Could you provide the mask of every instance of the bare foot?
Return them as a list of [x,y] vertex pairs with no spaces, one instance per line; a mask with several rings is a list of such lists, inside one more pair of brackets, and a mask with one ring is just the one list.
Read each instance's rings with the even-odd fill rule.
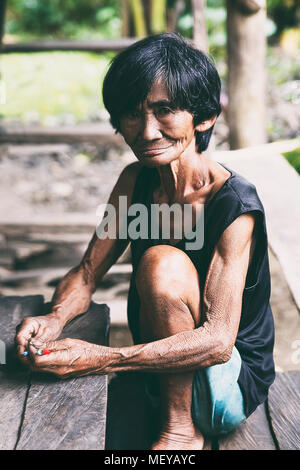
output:
[[204,445],[204,438],[202,434],[195,428],[193,428],[191,433],[181,432],[180,430],[172,431],[162,432],[158,440],[152,445],[151,449],[154,450],[202,450]]

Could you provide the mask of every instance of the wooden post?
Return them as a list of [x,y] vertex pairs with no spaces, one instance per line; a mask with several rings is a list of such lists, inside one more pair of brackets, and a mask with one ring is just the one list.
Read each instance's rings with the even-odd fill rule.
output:
[[206,30],[204,11],[205,9],[206,0],[192,0],[193,16],[194,20],[193,33],[193,41],[196,47],[202,51],[206,53],[208,50],[208,44]]
[[266,16],[265,5],[265,0],[227,0],[227,52],[228,74],[228,120],[230,132],[229,141],[231,150],[265,143],[267,139],[266,134],[266,108],[265,99],[266,95],[265,78],[265,57],[266,53],[265,20]]

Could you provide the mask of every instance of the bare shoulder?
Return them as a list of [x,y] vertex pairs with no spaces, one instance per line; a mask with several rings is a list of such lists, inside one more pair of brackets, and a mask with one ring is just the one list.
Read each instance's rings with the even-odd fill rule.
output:
[[134,162],[127,165],[122,171],[114,187],[110,197],[110,201],[121,195],[126,195],[130,201],[132,196],[137,177],[142,166],[139,162]]

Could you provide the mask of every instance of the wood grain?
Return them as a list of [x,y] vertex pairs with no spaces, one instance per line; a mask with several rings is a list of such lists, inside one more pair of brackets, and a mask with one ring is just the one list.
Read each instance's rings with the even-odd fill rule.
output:
[[[21,450],[100,450],[104,448],[106,417],[107,387],[107,376],[98,375],[62,380],[47,374],[35,374],[32,377],[31,385],[29,390],[24,418],[17,449]],[[109,310],[107,306],[103,304],[99,305],[92,303],[88,312],[78,317],[65,327],[61,339],[68,337],[75,338],[98,344],[107,344],[108,338]]]
[[300,396],[300,371],[291,371],[283,373],[277,373],[275,381],[270,388],[268,402],[269,411],[272,427],[281,450],[296,450],[300,449],[300,414],[299,410]]
[[219,439],[219,450],[277,450],[270,431],[265,409],[265,405],[261,404],[252,415],[250,415],[246,421],[240,424],[236,430],[225,437]]
[[29,371],[16,359],[15,352],[14,339],[17,326],[26,316],[42,314],[44,301],[43,296],[35,296],[18,297],[16,296],[0,298],[0,339],[5,342],[6,350],[6,364],[0,365],[0,391],[1,395],[0,408],[0,450],[10,450],[14,448],[16,444],[24,406],[30,375]]

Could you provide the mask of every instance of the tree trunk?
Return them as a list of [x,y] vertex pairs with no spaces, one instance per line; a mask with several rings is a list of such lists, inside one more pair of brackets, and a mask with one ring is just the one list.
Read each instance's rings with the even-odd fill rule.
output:
[[166,31],[166,0],[152,0],[151,22],[151,30],[153,34],[161,33]]
[[134,22],[135,29],[135,33],[137,37],[145,37],[147,34],[147,30],[145,20],[143,4],[142,4],[141,0],[129,0]]
[[129,37],[130,33],[130,14],[128,0],[121,0],[121,22],[122,20],[121,33],[122,37]]
[[206,1],[204,0],[192,0],[193,15],[194,19],[193,37],[193,41],[195,46],[202,51],[206,53],[208,50],[208,45],[204,13]]
[[0,0],[0,48],[1,50],[2,40],[2,39],[4,35],[5,24],[5,20],[6,2],[7,4],[6,0]]
[[147,35],[151,35],[152,34],[151,27],[151,18],[152,4],[152,0],[142,0],[144,12],[144,17],[146,26],[147,34]]
[[266,13],[264,0],[227,0],[227,52],[228,74],[228,120],[230,132],[229,138],[230,148],[235,149],[266,143],[266,113],[265,58],[266,52],[265,23]]
[[176,0],[175,4],[173,8],[168,8],[166,13],[167,15],[167,30],[168,32],[172,32],[177,31],[177,26],[178,20],[180,16],[183,12],[185,8],[185,4],[184,0]]

